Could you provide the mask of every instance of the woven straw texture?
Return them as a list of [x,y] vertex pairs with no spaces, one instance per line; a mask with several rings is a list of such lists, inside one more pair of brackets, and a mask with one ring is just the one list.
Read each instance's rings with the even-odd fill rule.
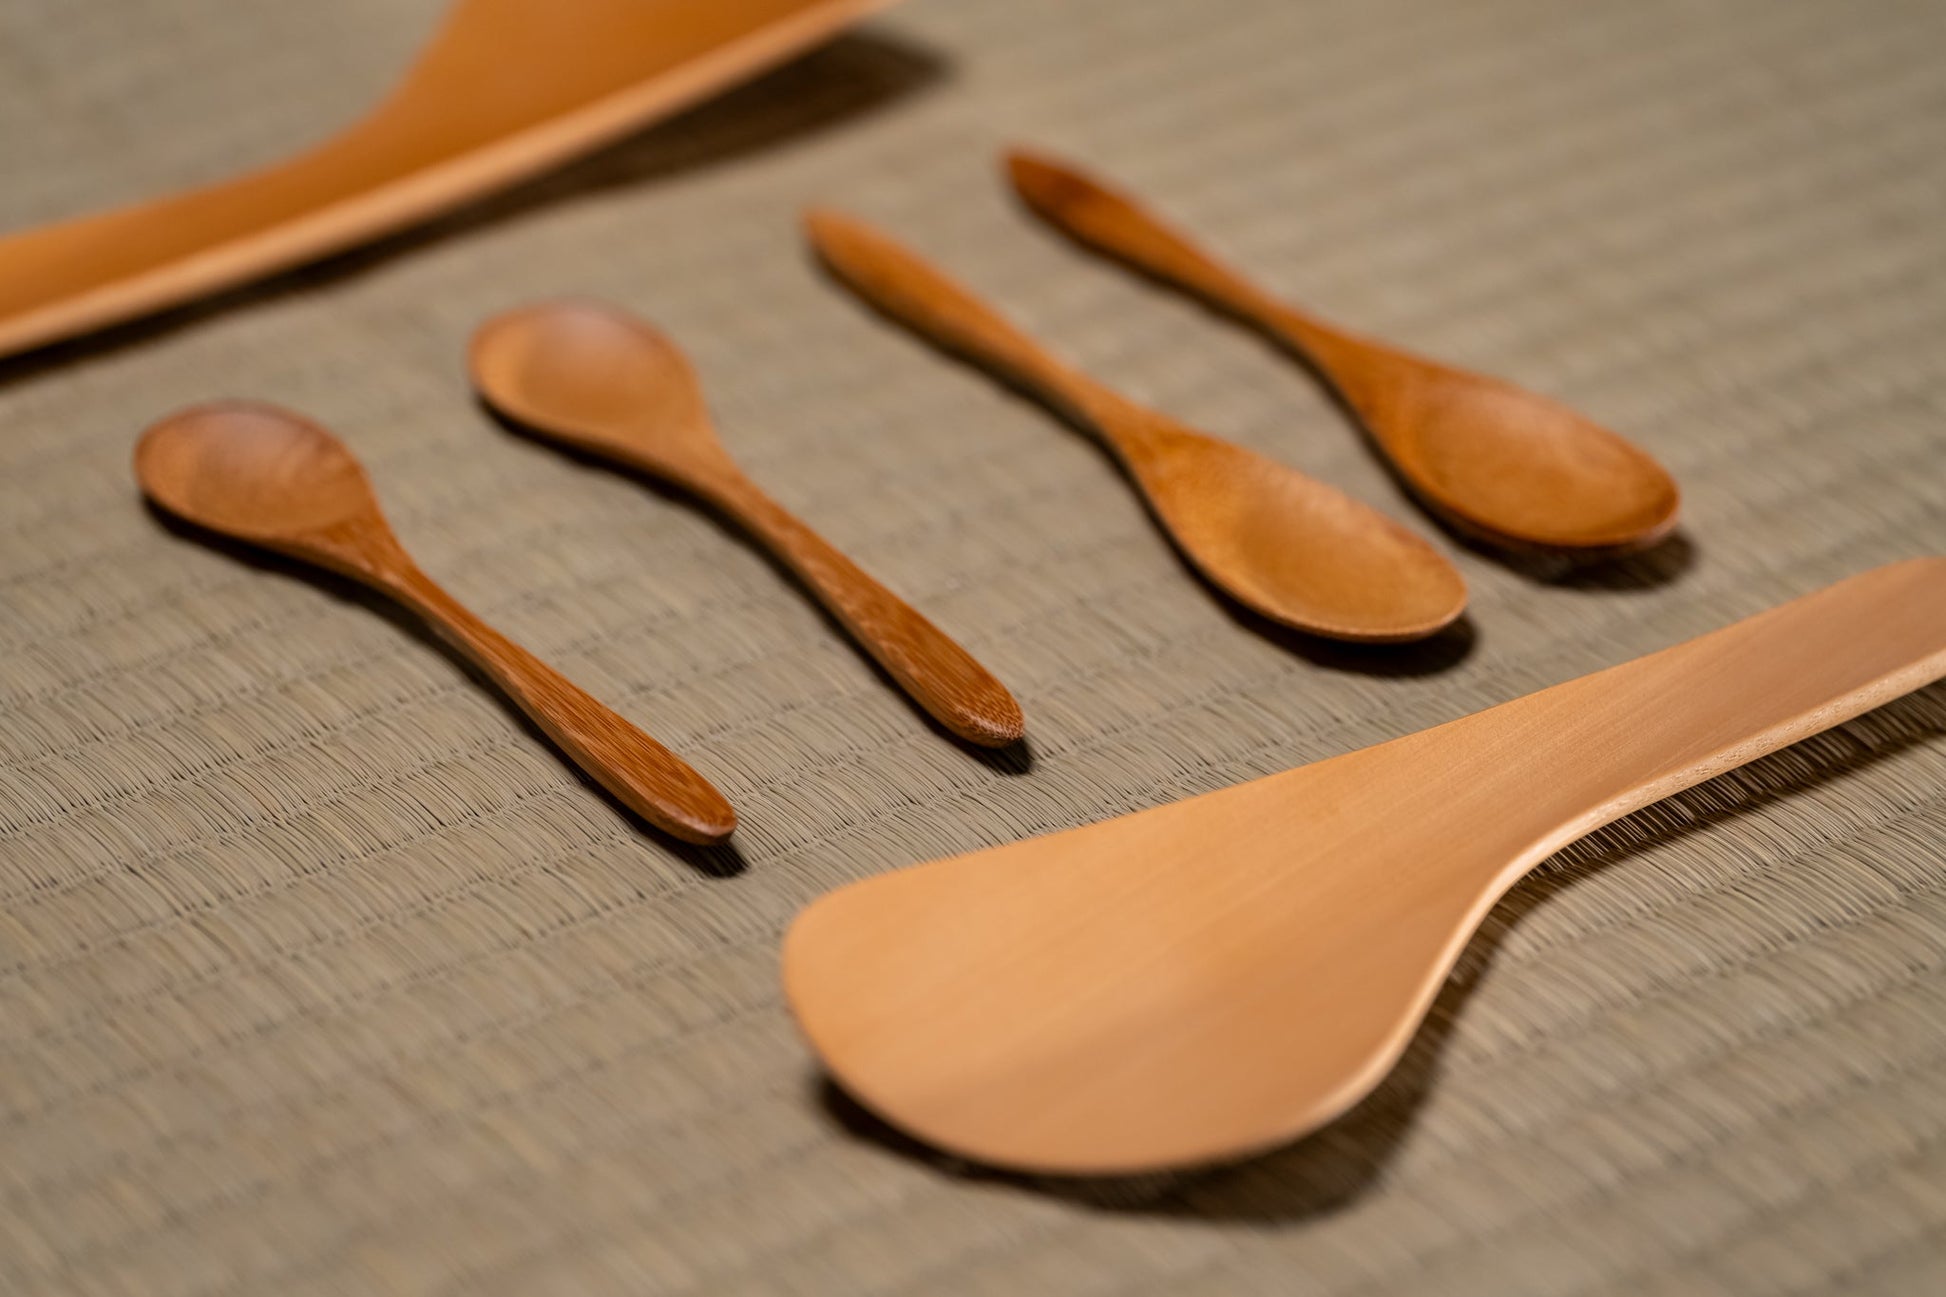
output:
[[[826,1090],[779,1002],[774,949],[794,910],[847,879],[1202,792],[1425,726],[1682,639],[1871,565],[1946,547],[1946,7],[1928,0],[1648,0],[1644,3],[916,0],[825,51],[558,175],[383,246],[0,369],[0,1290],[36,1294],[1582,1294],[1946,1292],[1946,691],[1935,688],[1629,819],[1553,861],[1495,911],[1400,1070],[1345,1121],[1253,1164],[1180,1178],[1055,1184],[976,1174],[904,1144]],[[1085,158],[1328,316],[1565,398],[1652,449],[1685,485],[1686,538],[1642,561],[1582,576],[1513,568],[1450,544],[1474,591],[1472,633],[1427,650],[1362,655],[1268,637],[1190,579],[1102,454],[1036,408],[868,314],[808,264],[794,214],[820,200],[878,219],[1128,392],[1423,523],[1305,373],[1237,328],[1064,245],[1012,208],[992,162],[1012,138]],[[16,228],[268,161],[349,119],[399,73],[438,17],[436,0],[8,0],[0,20],[0,227]],[[214,550],[165,528],[140,505],[128,464],[136,432],[171,407],[224,394],[286,402],[342,433],[421,564],[484,615],[696,762],[740,807],[739,854],[682,852],[637,831],[431,640],[358,593]],[[1027,708],[1033,756],[980,759],[931,731],[762,556],[688,504],[506,434],[469,397],[459,361],[469,326],[498,307],[561,292],[597,292],[656,318],[694,354],[728,441],[758,479],[985,660]]]

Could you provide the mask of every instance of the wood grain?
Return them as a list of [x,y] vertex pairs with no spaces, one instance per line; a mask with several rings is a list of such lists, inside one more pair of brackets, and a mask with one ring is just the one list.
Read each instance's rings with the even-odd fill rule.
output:
[[702,845],[724,841],[736,827],[733,808],[713,786],[681,759],[474,615],[417,568],[386,524],[362,468],[345,447],[321,427],[277,407],[238,402],[199,406],[170,415],[147,430],[136,449],[135,470],[144,491],[158,505],[193,524],[326,568],[376,589],[410,608],[483,670],[572,760],[642,818],[672,836]]
[[372,239],[548,169],[801,52],[889,0],[553,0],[458,0],[439,32],[394,92],[363,120],[293,159],[211,186],[0,238],[0,355],[28,349],[150,313]]
[[1314,634],[1352,641],[1393,642],[1425,638],[1453,622],[1465,608],[1466,585],[1453,565],[1419,536],[1343,493],[1233,443],[1202,434],[1124,398],[1056,358],[958,284],[885,235],[859,221],[827,210],[807,214],[807,232],[817,251],[840,279],[881,310],[946,347],[989,367],[1100,437],[1140,489],[1156,518],[1187,559],[1211,582],[1264,617]]
[[717,437],[692,366],[673,342],[646,322],[605,303],[582,300],[538,304],[509,311],[480,326],[469,349],[469,367],[476,387],[496,408],[539,434],[680,486],[714,505],[782,560],[868,654],[941,725],[967,741],[994,748],[1018,741],[1026,732],[1022,711],[1010,692],[968,652],[760,489],[737,466]]
[[1013,188],[1029,208],[1075,240],[1197,295],[1265,332],[1307,359],[1335,388],[1408,487],[1439,517],[1468,536],[1512,549],[1609,555],[1643,548],[1667,536],[1677,524],[1680,493],[1666,470],[1638,447],[1557,402],[1497,379],[1457,369],[1348,332],[1268,294],[1119,191],[1067,164],[1018,149],[1006,157]]
[[1242,1156],[1294,1138],[1333,1118],[1369,1091],[1398,1058],[1461,949],[1495,901],[1532,866],[1571,841],[1633,810],[1946,676],[1946,557],[1883,566],[1678,646],[1384,744],[1131,816],[873,878],[816,900],[789,929],[782,962],[785,991],[806,1035],[838,1080],[874,1110],[915,1135],[979,1161],[1055,1173],[1134,1173]]

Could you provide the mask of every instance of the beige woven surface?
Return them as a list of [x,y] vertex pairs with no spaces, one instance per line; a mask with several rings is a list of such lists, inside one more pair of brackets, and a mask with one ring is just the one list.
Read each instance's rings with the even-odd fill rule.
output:
[[[429,232],[197,310],[0,369],[0,1292],[157,1293],[1939,1293],[1946,1272],[1946,691],[1932,690],[1616,826],[1522,887],[1495,913],[1400,1072],[1345,1122],[1251,1165],[1184,1179],[1058,1186],[976,1177],[926,1160],[825,1094],[778,1001],[774,943],[798,905],[849,878],[1199,792],[1420,727],[1683,638],[1881,561],[1946,548],[1946,7],[1928,1],[1590,4],[916,0],[862,34],[684,120]],[[1191,581],[1100,454],[1040,412],[866,314],[806,264],[793,213],[819,199],[879,218],[1129,391],[1417,518],[1307,377],[1241,332],[1062,245],[1013,210],[993,178],[995,146],[1018,136],[1094,160],[1273,282],[1348,322],[1560,395],[1651,447],[1685,484],[1689,542],[1646,563],[1564,584],[1462,552],[1477,634],[1455,652],[1367,658],[1273,643]],[[398,72],[437,15],[435,1],[10,0],[0,19],[0,228],[26,225],[269,159],[348,118]],[[136,431],[178,403],[230,393],[288,402],[332,425],[366,461],[400,534],[454,592],[704,768],[742,809],[741,858],[685,856],[638,834],[438,648],[362,600],[169,534],[139,505],[127,464]],[[493,308],[563,290],[600,292],[658,318],[697,358],[729,441],[761,480],[975,651],[1018,692],[1031,719],[1033,762],[979,760],[928,730],[761,557],[691,508],[502,433],[470,403],[458,362],[468,326]]]

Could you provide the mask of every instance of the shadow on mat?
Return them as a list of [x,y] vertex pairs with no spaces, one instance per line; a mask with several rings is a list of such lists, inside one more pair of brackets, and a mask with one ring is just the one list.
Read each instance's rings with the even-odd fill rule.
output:
[[1612,558],[1580,559],[1558,556],[1514,553],[1462,538],[1457,543],[1537,583],[1565,589],[1623,593],[1655,589],[1675,583],[1694,567],[1700,554],[1695,542],[1679,529],[1652,547]]

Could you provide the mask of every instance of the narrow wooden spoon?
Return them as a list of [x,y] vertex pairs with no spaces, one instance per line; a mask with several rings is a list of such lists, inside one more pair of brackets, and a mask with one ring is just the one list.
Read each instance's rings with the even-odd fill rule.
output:
[[1558,552],[1620,553],[1647,546],[1668,535],[1678,521],[1678,487],[1661,465],[1631,443],[1556,402],[1497,379],[1445,366],[1337,328],[1261,290],[1127,197],[1070,166],[1017,150],[1006,159],[1013,186],[1030,209],[1081,243],[1185,289],[1271,335],[1309,360],[1352,408],[1405,483],[1454,529],[1506,548]]
[[647,822],[682,840],[706,845],[723,841],[735,828],[735,814],[724,796],[682,760],[476,617],[418,569],[388,527],[360,464],[329,432],[296,414],[266,404],[227,402],[191,407],[150,426],[135,450],[135,471],[144,491],[156,504],[192,524],[307,562],[361,582],[413,610],[476,664],[577,764]]
[[680,486],[732,517],[789,566],[867,652],[937,721],[963,739],[985,746],[1004,746],[1024,736],[1024,717],[1012,695],[966,651],[759,489],[730,458],[713,429],[695,372],[677,345],[646,322],[600,301],[561,301],[518,308],[488,321],[475,332],[468,354],[474,386],[501,412],[541,434]]
[[221,183],[0,237],[0,356],[156,311],[379,236],[530,176],[605,143],[813,46],[889,0],[456,0],[444,23],[398,87],[364,119],[297,156]]
[[1210,581],[1265,617],[1311,633],[1350,641],[1387,642],[1424,638],[1456,620],[1466,604],[1465,583],[1453,565],[1418,536],[1351,497],[1233,443],[1201,434],[1120,396],[1056,358],[952,280],[882,233],[854,219],[816,210],[805,218],[809,238],[831,269],[869,302],[948,348],[985,365],[1100,436],[1143,492],[1155,516],[1186,558]]
[[1398,1058],[1460,950],[1497,898],[1543,857],[1621,815],[1946,676],[1946,557],[1884,566],[1672,648],[1381,745],[1123,818],[873,878],[815,900],[789,930],[783,952],[783,984],[803,1030],[835,1076],[866,1105],[912,1133],[970,1159],[1053,1173],[1132,1173],[1235,1158],[1293,1139],[1337,1115],[1369,1091]]

